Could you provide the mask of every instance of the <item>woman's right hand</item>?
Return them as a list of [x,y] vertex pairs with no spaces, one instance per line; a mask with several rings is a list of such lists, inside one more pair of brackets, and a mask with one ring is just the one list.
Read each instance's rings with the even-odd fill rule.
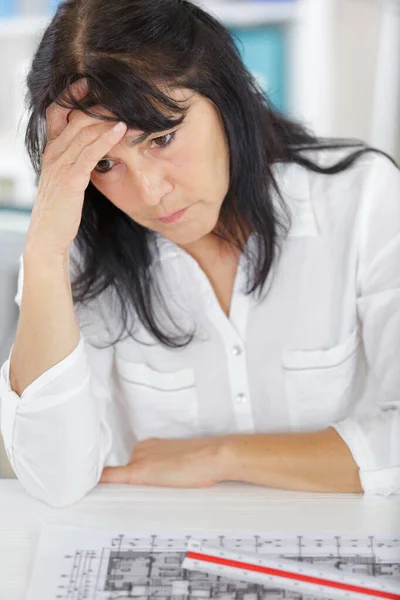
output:
[[[97,164],[115,145],[119,143],[126,132],[126,124],[119,123],[120,128],[116,129],[115,124],[90,117],[79,111],[62,108],[55,101],[47,110],[47,143],[42,159],[42,169],[37,194],[33,208],[28,232],[25,243],[25,254],[39,254],[43,256],[64,258],[77,234],[80,225],[85,191],[90,181],[91,174]],[[71,90],[76,98],[81,99],[87,95],[87,84],[84,78],[71,85]]]

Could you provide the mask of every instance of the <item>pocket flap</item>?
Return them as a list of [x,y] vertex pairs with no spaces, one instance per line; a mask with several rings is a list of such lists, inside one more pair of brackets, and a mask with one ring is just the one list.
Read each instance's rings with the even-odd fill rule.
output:
[[282,353],[282,362],[285,369],[292,370],[313,369],[326,368],[338,366],[347,360],[351,355],[355,353],[360,343],[360,331],[357,327],[345,341],[340,344],[327,349],[305,350],[284,350]]
[[118,372],[123,379],[133,384],[144,386],[162,391],[179,391],[183,389],[191,388],[195,386],[194,369],[185,369],[173,372],[161,372],[153,369],[144,363],[132,363],[116,357],[116,367]]

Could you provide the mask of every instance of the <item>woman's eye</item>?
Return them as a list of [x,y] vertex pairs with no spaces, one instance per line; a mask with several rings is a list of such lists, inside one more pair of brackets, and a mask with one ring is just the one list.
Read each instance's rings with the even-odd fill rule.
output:
[[[113,162],[115,162],[108,159],[103,159],[97,163],[97,165],[95,168],[95,172],[99,174],[105,174],[111,171],[113,167]],[[109,168],[106,168],[108,164]],[[111,163],[111,167],[109,166]]]
[[[94,170],[97,174],[104,175],[112,171],[116,162],[109,159],[104,159],[98,162]],[[158,148],[165,148],[171,144],[176,135],[176,131],[175,131],[153,139],[152,141],[156,146]]]
[[173,133],[166,134],[162,136],[155,138],[152,140],[156,145],[156,146],[160,148],[164,148],[170,145],[170,144],[173,140],[175,136],[176,132],[171,132]]

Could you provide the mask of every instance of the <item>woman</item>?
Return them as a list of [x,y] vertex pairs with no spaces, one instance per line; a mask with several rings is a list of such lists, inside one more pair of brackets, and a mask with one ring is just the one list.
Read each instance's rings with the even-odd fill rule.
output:
[[24,250],[17,300],[21,310],[15,342],[1,375],[2,431],[8,455],[19,479],[32,495],[59,507],[79,500],[100,481],[162,486],[201,487],[227,479],[295,490],[387,494],[400,492],[400,420],[398,351],[400,347],[400,173],[390,159],[360,143],[319,140],[300,125],[285,119],[273,109],[241,62],[230,35],[216,20],[189,2],[174,0],[69,0],[61,5],[38,47],[28,80],[31,113],[26,142],[40,181]]

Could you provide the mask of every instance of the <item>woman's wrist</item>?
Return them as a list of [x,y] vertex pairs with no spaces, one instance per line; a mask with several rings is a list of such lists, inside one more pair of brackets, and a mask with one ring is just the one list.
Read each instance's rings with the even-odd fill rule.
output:
[[217,449],[216,464],[219,481],[241,481],[240,474],[244,457],[239,455],[238,451],[238,445],[239,439],[243,436],[235,435],[227,435],[217,438]]

